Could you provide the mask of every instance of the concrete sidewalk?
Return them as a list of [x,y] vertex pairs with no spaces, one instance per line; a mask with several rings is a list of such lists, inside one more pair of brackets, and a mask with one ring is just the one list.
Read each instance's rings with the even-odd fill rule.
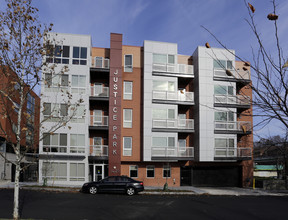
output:
[[[168,191],[163,191],[163,187],[145,186],[145,190],[138,194],[161,195],[212,195],[235,196],[288,196],[288,190],[269,191],[257,188],[257,189],[248,188],[226,187],[195,187],[191,186],[171,187],[168,188]],[[20,189],[38,190],[68,192],[78,192],[82,186],[64,185],[66,186],[60,185],[56,185],[46,187],[42,187],[42,185],[36,182],[20,182]],[[0,181],[0,189],[10,189],[14,188],[14,183],[7,181]]]

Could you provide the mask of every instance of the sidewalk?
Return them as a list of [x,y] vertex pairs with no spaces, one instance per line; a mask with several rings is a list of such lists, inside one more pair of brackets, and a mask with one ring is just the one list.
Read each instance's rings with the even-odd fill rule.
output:
[[[235,196],[288,196],[288,190],[269,191],[257,188],[257,189],[248,188],[226,187],[197,187],[189,186],[173,187],[169,187],[167,192],[163,191],[163,187],[145,186],[145,190],[138,194],[155,195],[212,195]],[[20,182],[20,189],[39,190],[51,191],[72,192],[78,192],[82,186],[64,185],[66,186],[60,185],[56,185],[45,187],[36,182]],[[14,183],[7,181],[0,181],[0,189],[10,189],[14,188]]]

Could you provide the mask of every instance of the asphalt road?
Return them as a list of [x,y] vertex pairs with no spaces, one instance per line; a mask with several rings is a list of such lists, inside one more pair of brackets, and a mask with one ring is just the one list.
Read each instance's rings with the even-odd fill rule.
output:
[[[159,220],[163,219],[167,220],[171,219],[175,220],[186,219],[200,220],[211,219],[228,220],[247,219],[259,220],[270,219],[279,219],[283,220],[287,218],[288,197],[254,196],[200,196],[196,195],[184,196],[138,195],[130,197],[126,195],[118,194],[101,194],[93,195],[77,193],[45,192],[25,190],[21,190],[20,194],[21,200],[21,218],[28,219],[103,219],[107,220],[122,219],[155,219]],[[0,189],[0,218],[12,218],[13,194],[13,190]]]

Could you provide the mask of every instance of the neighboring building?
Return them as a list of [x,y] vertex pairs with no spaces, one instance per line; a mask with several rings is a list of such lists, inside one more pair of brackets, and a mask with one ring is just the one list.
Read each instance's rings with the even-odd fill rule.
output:
[[[151,41],[144,41],[144,46],[130,46],[122,45],[122,34],[111,34],[110,48],[102,48],[92,47],[90,35],[51,34],[63,43],[60,47],[62,52],[48,61],[58,63],[58,68],[68,65],[69,71],[63,75],[61,89],[71,91],[74,100],[83,99],[75,118],[63,127],[40,142],[39,181],[42,182],[45,178],[58,184],[72,184],[79,185],[86,181],[99,180],[108,175],[126,175],[142,181],[147,186],[163,186],[167,180],[169,186],[191,185],[200,186],[249,186],[253,175],[252,152],[253,148],[251,90],[248,85],[251,84],[249,64],[237,61],[231,52],[216,48],[197,47],[192,55],[178,55],[177,44]],[[41,104],[45,109],[60,108],[64,101],[57,88],[43,83]],[[47,131],[62,116],[61,112],[43,125]],[[53,113],[51,110],[41,115],[42,119]],[[43,71],[43,77],[51,77]]]
[[[14,181],[15,169],[15,165],[12,163],[17,160],[11,143],[16,143],[16,139],[15,132],[17,128],[17,118],[19,110],[20,99],[18,78],[16,74],[4,67],[1,67],[0,72],[0,88],[1,92],[0,97],[0,152],[6,159],[6,160],[0,155],[0,180]],[[25,157],[22,159],[21,166],[27,168],[21,171],[20,176],[20,181],[38,181],[38,167],[37,160],[33,155],[38,153],[39,133],[39,124],[40,108],[39,110],[40,102],[40,98],[31,90],[27,95],[27,99],[22,110],[22,118],[21,129],[23,129],[21,135],[21,151],[25,153]],[[25,94],[30,90],[28,85],[23,88]],[[3,73],[5,69],[6,74]],[[7,97],[11,98],[10,101]]]

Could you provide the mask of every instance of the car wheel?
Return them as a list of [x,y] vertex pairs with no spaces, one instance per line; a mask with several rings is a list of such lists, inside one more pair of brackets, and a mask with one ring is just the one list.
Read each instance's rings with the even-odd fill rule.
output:
[[97,191],[97,187],[93,186],[89,188],[89,193],[92,194],[96,194],[98,190]]
[[128,187],[126,191],[127,195],[131,196],[135,194],[135,189],[133,187],[129,187],[129,189]]

